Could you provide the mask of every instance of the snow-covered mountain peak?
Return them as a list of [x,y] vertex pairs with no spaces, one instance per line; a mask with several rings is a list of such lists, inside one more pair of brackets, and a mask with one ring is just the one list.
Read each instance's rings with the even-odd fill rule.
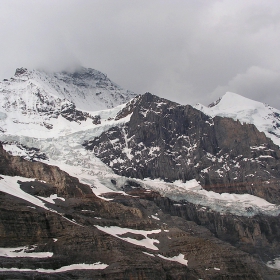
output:
[[74,71],[65,71],[52,73],[41,70],[29,70],[25,68],[17,68],[15,74],[10,80],[6,79],[0,83],[0,91],[24,91],[30,93],[30,87],[37,87],[38,91],[43,92],[54,97],[67,100],[75,104],[75,105],[79,110],[92,111],[111,108],[127,102],[137,95],[132,92],[123,89],[115,83],[110,80],[107,76],[99,71],[89,68],[80,67]]
[[268,106],[263,103],[255,101],[238,94],[230,92],[226,92],[226,94],[224,95],[216,101],[214,106],[209,105],[208,107],[211,108],[215,107],[215,110],[231,111],[235,111],[237,110],[239,111],[249,109],[253,109],[265,107]]
[[247,123],[254,124],[258,129],[260,131],[264,132],[266,136],[272,139],[276,145],[280,146],[280,111],[268,105],[261,102],[255,101],[232,92],[227,92],[224,96],[208,106],[208,107],[201,104],[198,104],[194,107],[199,110],[212,117],[219,116],[232,118],[238,120],[242,123]]
[[9,79],[3,80],[0,84],[0,131],[10,134],[25,135],[30,135],[30,131],[35,130],[38,137],[44,138],[48,135],[54,137],[54,130],[60,135],[62,130],[76,131],[81,123],[86,124],[87,127],[100,122],[100,117],[95,113],[98,111],[111,109],[127,102],[137,95],[125,89],[123,89],[113,82],[104,74],[99,71],[89,68],[80,67],[74,71],[67,71],[51,73],[41,70],[29,70],[25,68],[20,68],[16,69],[15,75]]

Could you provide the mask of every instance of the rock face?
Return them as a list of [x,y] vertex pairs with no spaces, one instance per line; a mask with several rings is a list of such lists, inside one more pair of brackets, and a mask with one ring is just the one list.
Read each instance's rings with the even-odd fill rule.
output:
[[91,151],[118,174],[136,178],[159,178],[171,182],[177,180],[187,181],[193,179],[198,180],[205,189],[217,192],[238,193],[246,193],[253,194],[275,203],[280,203],[279,183],[280,173],[280,151],[276,145],[253,125],[249,124],[243,124],[230,118],[210,117],[188,105],[183,106],[147,93],[133,100],[118,114],[117,119],[132,114],[129,122],[122,126],[114,127],[95,138],[84,143],[85,147]]
[[[147,191],[132,184],[126,184],[125,189],[129,196],[116,193],[106,194],[112,201],[105,201],[95,196],[87,185],[80,184],[76,179],[56,167],[37,162],[31,162],[18,157],[11,156],[0,147],[0,173],[4,176],[22,176],[46,181],[18,181],[21,190],[35,198],[45,201],[44,209],[23,199],[0,191],[0,279],[61,279],[61,277],[68,279],[208,279],[264,279],[268,276],[277,276],[276,272],[270,270],[257,260],[247,254],[216,238],[205,228],[179,217],[173,217],[163,212],[156,203],[166,212],[167,208],[162,207],[160,195]],[[95,264],[103,263],[106,268],[101,269],[58,271],[64,267],[80,263]],[[3,255],[2,250],[11,250],[13,254],[25,253],[21,258]],[[59,194],[63,199],[55,199],[52,204],[47,198],[54,193]],[[185,265],[172,259],[180,256]],[[44,257],[36,257],[37,254],[52,254]],[[30,252],[36,255],[30,257]],[[112,226],[114,230],[108,231]]]
[[224,241],[227,242],[240,249],[251,254],[260,256],[265,261],[267,261],[274,256],[277,256],[280,249],[280,216],[256,215],[252,217],[237,216],[229,213],[225,215],[211,210],[211,209],[185,201],[181,203],[175,202],[166,197],[162,197],[155,193],[146,199],[148,199],[155,202],[164,212],[174,216],[181,217],[189,221],[193,221],[197,224],[205,227],[211,231],[215,236]]

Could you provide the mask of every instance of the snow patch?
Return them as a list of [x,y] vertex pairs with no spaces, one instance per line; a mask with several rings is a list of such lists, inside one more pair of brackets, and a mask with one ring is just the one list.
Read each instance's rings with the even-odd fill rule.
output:
[[[138,230],[126,228],[123,228],[115,226],[107,227],[103,227],[96,225],[97,228],[102,231],[106,233],[116,237],[122,240],[133,244],[138,246],[142,246],[153,250],[158,250],[158,249],[154,244],[154,243],[158,243],[160,242],[156,239],[150,238],[147,236],[151,234],[160,233],[162,229],[146,231],[144,230]],[[125,233],[139,234],[144,236],[145,238],[141,240],[137,240],[129,237],[122,237],[119,235],[127,234]]]
[[50,203],[55,204],[55,201],[53,200],[58,199],[59,199],[63,201],[65,201],[65,198],[61,197],[58,197],[57,194],[54,194],[50,195],[50,197],[46,197],[38,196],[39,198]]
[[156,220],[161,220],[159,218],[153,215],[151,215],[152,218]]
[[43,268],[36,269],[16,268],[0,268],[0,271],[5,272],[13,271],[24,272],[30,272],[49,273],[56,273],[74,270],[87,270],[104,269],[109,266],[109,265],[101,263],[102,262],[96,262],[98,263],[88,264],[83,263],[81,264],[73,264],[56,269],[41,269]]
[[184,259],[184,255],[180,253],[178,256],[170,257],[166,257],[159,254],[156,256],[158,256],[163,259],[170,261],[174,261],[182,264],[186,266],[188,265],[188,260],[186,260]]
[[53,253],[51,252],[33,252],[37,246],[35,245],[31,245],[33,246],[26,246],[14,248],[0,248],[0,257],[17,258],[21,257],[24,258],[48,258],[53,256]]
[[280,257],[274,259],[273,260],[266,263],[267,266],[274,269],[280,270]]

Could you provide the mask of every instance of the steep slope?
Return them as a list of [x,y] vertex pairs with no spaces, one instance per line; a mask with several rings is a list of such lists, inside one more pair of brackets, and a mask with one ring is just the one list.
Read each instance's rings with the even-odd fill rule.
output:
[[194,107],[199,110],[212,117],[217,116],[233,118],[234,120],[238,120],[242,123],[254,124],[259,130],[265,133],[267,137],[271,138],[276,145],[280,146],[280,111],[266,104],[249,99],[235,93],[227,92],[224,96],[215,102],[211,104],[207,107],[201,104],[198,104]]
[[87,69],[82,67],[72,73],[65,72],[55,73],[48,73],[41,71],[34,70],[30,71],[24,68],[17,69],[15,75],[9,80],[6,79],[0,83],[0,132],[15,135],[26,135],[36,137],[53,137],[80,130],[83,127],[90,127],[91,125],[100,123],[100,116],[94,112],[115,107],[128,101],[136,95],[134,93],[124,90],[114,83],[104,74],[93,69]]

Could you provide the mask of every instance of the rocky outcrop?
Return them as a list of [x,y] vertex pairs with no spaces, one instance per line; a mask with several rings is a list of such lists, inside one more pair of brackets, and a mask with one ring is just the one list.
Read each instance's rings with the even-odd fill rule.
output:
[[265,262],[278,256],[278,253],[280,249],[280,225],[280,216],[272,216],[261,214],[255,215],[250,217],[246,216],[240,216],[229,213],[220,213],[209,208],[198,204],[194,204],[183,200],[179,202],[171,200],[167,197],[162,197],[159,193],[152,191],[147,191],[139,185],[135,185],[133,181],[127,181],[122,190],[133,196],[137,196],[143,199],[154,202],[164,213],[182,218],[188,221],[191,221],[198,225],[205,227],[213,233],[219,239],[229,243],[245,252],[258,256]]
[[132,114],[129,122],[123,126],[115,127],[105,132],[100,136],[84,143],[85,148],[90,150],[118,174],[136,178],[159,178],[171,182],[177,180],[187,181],[193,179],[198,180],[205,189],[217,192],[240,193],[248,193],[256,195],[275,203],[280,203],[279,181],[280,177],[280,151],[276,145],[253,125],[241,123],[230,118],[210,117],[188,105],[183,106],[147,93],[132,101],[118,114],[117,118]]

